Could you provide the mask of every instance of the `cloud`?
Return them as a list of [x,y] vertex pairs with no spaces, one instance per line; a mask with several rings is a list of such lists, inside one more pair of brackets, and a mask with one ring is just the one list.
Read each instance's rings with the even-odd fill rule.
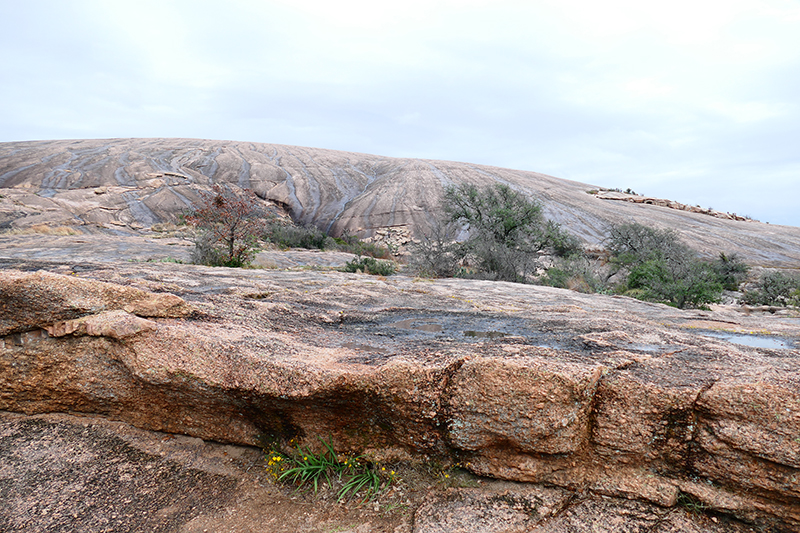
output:
[[7,29],[0,37],[0,63],[7,81],[0,88],[0,140],[78,137],[178,136],[295,144],[397,156],[449,159],[532,170],[600,185],[621,186],[699,204],[715,191],[743,191],[718,196],[732,205],[753,205],[756,216],[800,223],[791,206],[781,206],[786,196],[770,187],[752,187],[753,180],[791,189],[797,176],[800,96],[800,6],[777,0],[683,1],[659,4],[630,1],[409,1],[402,4],[358,1],[325,2],[308,0],[262,1],[77,1],[69,2],[40,1],[6,3],[0,9]]

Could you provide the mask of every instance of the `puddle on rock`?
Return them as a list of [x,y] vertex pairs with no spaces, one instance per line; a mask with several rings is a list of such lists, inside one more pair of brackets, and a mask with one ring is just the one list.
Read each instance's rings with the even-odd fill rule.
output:
[[516,344],[524,344],[544,348],[561,350],[580,351],[580,347],[573,346],[569,341],[556,334],[543,332],[533,328],[530,320],[513,317],[502,317],[488,316],[470,313],[455,313],[442,312],[410,317],[393,315],[377,327],[370,326],[369,333],[373,335],[384,334],[397,341],[434,342],[449,343],[453,342],[470,343],[493,341]]
[[794,347],[792,342],[785,338],[774,336],[753,335],[722,332],[702,332],[701,335],[709,337],[716,338],[732,343],[756,348],[777,349],[791,349]]
[[435,323],[421,323],[421,321],[417,319],[408,319],[391,324],[392,327],[403,329],[408,329],[426,332],[435,333],[442,332],[443,328],[441,324]]

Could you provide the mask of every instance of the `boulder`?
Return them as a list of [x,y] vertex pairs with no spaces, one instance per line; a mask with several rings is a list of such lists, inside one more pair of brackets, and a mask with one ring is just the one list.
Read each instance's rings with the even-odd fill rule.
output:
[[0,335],[22,332],[53,325],[57,322],[98,314],[104,311],[121,310],[143,317],[185,317],[194,310],[180,298],[170,293],[153,293],[114,284],[100,283],[71,276],[56,275],[45,272],[12,272],[4,272],[0,288]]
[[[800,527],[800,358],[800,325],[794,320],[721,308],[716,311],[681,310],[622,297],[587,295],[559,289],[475,280],[422,281],[401,275],[384,278],[322,270],[280,271],[217,269],[188,265],[119,263],[112,269],[83,267],[79,275],[0,270],[4,335],[0,344],[0,409],[30,414],[64,412],[102,415],[143,428],[228,443],[253,445],[265,440],[287,447],[290,438],[312,447],[329,438],[337,450],[365,454],[375,460],[458,460],[476,474],[632,500],[625,520],[653,528],[641,504],[671,509],[685,501],[762,526],[793,531]],[[708,336],[699,328],[757,332],[779,336],[789,348],[756,348]],[[571,530],[569,512],[558,516],[563,531]],[[420,521],[433,520],[421,510]]]

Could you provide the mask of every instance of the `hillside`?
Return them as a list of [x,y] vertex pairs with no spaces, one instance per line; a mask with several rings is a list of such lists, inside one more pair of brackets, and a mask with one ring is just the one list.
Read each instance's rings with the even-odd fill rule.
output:
[[297,222],[314,224],[334,235],[348,232],[367,237],[382,227],[401,226],[419,234],[432,222],[444,186],[466,182],[484,185],[493,182],[506,183],[543,201],[547,215],[581,237],[590,246],[599,246],[610,223],[635,221],[679,230],[688,244],[711,256],[720,251],[739,252],[749,264],[790,268],[800,263],[800,228],[729,219],[664,206],[670,202],[638,203],[611,200],[612,195],[588,194],[600,187],[557,178],[534,172],[447,161],[396,158],[312,148],[255,143],[184,139],[112,139],[14,142],[0,145],[0,229],[22,229],[41,224],[74,226],[86,233],[129,234],[146,231],[155,223],[176,222],[183,211],[198,199],[198,192],[220,181],[252,189],[262,198],[283,205]]

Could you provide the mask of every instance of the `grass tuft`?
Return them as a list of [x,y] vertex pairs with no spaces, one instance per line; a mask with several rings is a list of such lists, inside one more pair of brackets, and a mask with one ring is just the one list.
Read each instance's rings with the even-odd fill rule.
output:
[[348,456],[339,457],[335,451],[331,442],[320,438],[323,448],[321,452],[315,453],[308,447],[297,446],[290,454],[272,449],[267,453],[267,469],[271,471],[275,480],[295,484],[299,488],[310,487],[316,495],[324,481],[330,488],[341,484],[337,494],[338,501],[342,501],[363,495],[362,503],[374,498],[396,480],[395,472],[365,460],[360,456]]

